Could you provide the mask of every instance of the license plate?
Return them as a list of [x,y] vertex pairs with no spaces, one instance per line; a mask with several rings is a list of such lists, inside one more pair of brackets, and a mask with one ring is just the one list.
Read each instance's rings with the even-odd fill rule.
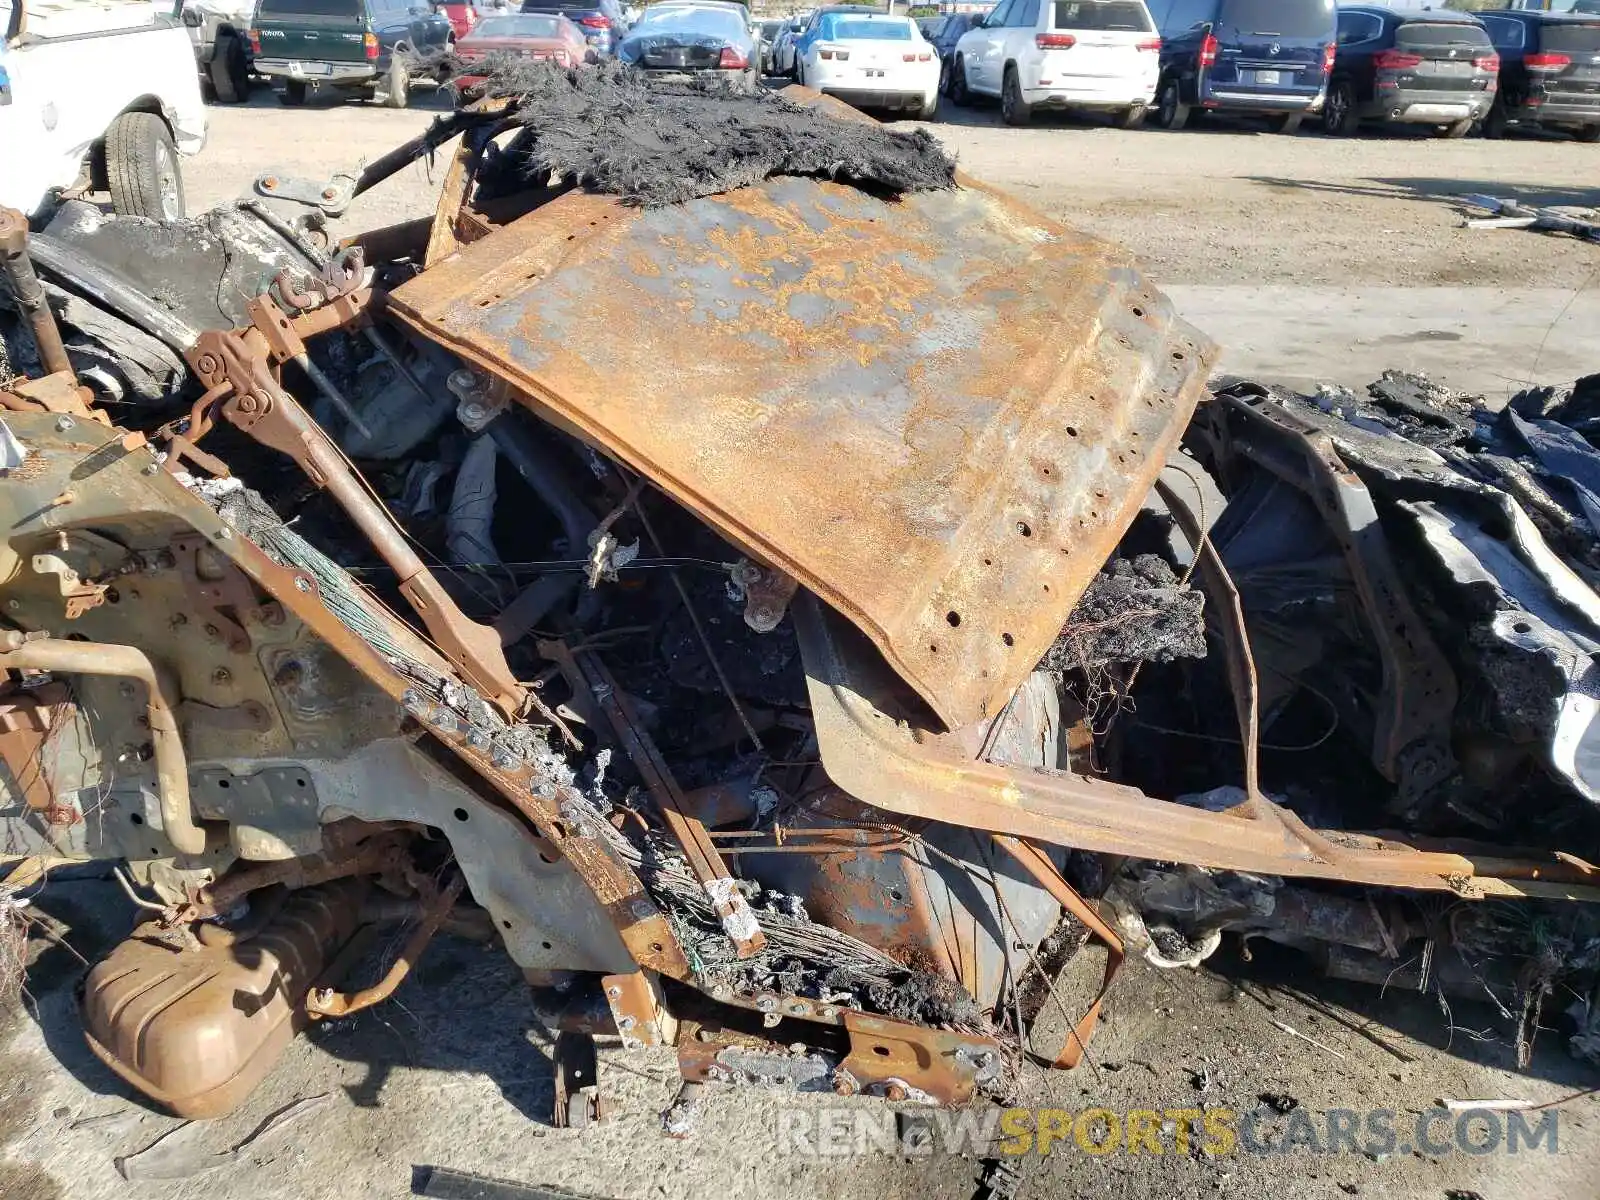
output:
[[1255,72],[1255,83],[1262,85],[1276,85],[1280,84],[1281,72],[1276,70],[1259,70]]
[[306,75],[326,76],[331,74],[332,69],[330,65],[322,63],[312,63],[305,66],[304,70]]

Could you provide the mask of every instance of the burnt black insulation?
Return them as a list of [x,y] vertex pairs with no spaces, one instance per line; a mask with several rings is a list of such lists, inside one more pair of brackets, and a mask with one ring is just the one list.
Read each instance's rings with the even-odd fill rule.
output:
[[1040,669],[1055,671],[1086,670],[1115,663],[1170,662],[1177,658],[1205,658],[1204,595],[1178,579],[1164,559],[1150,553],[1131,558],[1116,558],[1090,583],[1058,638],[1041,661]]
[[775,92],[751,84],[703,77],[678,82],[655,79],[615,63],[569,70],[544,61],[490,60],[484,89],[487,95],[515,98],[511,120],[525,128],[481,176],[480,199],[544,185],[554,176],[638,206],[659,207],[757,184],[774,174],[839,180],[891,195],[953,187],[955,163],[926,130],[895,131],[871,121],[835,117],[825,107],[802,106]]

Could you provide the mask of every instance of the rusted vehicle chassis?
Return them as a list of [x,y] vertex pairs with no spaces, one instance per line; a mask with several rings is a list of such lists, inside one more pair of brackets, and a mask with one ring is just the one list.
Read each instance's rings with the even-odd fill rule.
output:
[[[5,411],[0,665],[11,673],[0,730],[12,830],[42,856],[127,858],[152,919],[89,975],[84,1018],[93,1049],[123,1077],[181,1113],[210,1116],[238,1104],[296,1028],[381,1001],[468,894],[532,980],[599,977],[605,1006],[590,1022],[636,1044],[667,1043],[711,1011],[734,1049],[767,1038],[817,1045],[834,1089],[953,1104],[1004,1086],[1017,1047],[993,1022],[1020,969],[1009,948],[1039,943],[1065,910],[1108,946],[1107,985],[1123,953],[1117,935],[1061,876],[1062,848],[1270,874],[1492,897],[1591,897],[1588,867],[1567,858],[1512,859],[1306,826],[1256,784],[1257,687],[1237,595],[1195,518],[1168,488],[1166,505],[1191,538],[1234,690],[1244,757],[1245,802],[1223,813],[1165,801],[1081,771],[1044,736],[1064,720],[1038,662],[1153,488],[1200,400],[1212,349],[1119,254],[975,183],[888,201],[845,185],[790,177],[660,210],[575,191],[475,208],[472,184],[492,126],[461,146],[434,219],[355,240],[373,261],[417,260],[425,268],[387,291],[355,276],[254,297],[242,326],[198,331],[183,352],[199,393],[187,419],[145,431],[119,427],[74,376],[44,313],[33,322],[51,373],[0,389]],[[758,638],[793,628],[806,694],[785,719],[752,713],[717,667],[739,735],[755,745],[799,719],[811,752],[768,768],[785,813],[779,824],[746,821],[754,789],[725,780],[685,786],[655,740],[652,707],[619,680],[609,646],[508,606],[489,621],[472,617],[336,441],[284,385],[286,364],[307,364],[306,342],[361,330],[393,345],[442,347],[459,365],[448,381],[469,430],[515,412],[593,457],[653,555],[663,542],[638,498],[647,485],[736,551],[745,625]],[[337,507],[394,584],[381,596],[252,501],[225,461],[217,427],[285,457]],[[367,906],[403,896],[417,927],[387,974],[366,989],[339,992]],[[700,1037],[684,1053],[686,1079],[737,1076]],[[602,747],[638,781],[638,803],[608,803]],[[589,540],[590,586],[605,587],[608,517]],[[1096,1001],[1054,1060],[1075,1064],[1100,1008]],[[414,359],[397,363],[397,387],[439,392]],[[538,626],[538,679],[507,657]],[[977,900],[949,880],[949,864],[986,874]],[[805,897],[803,915],[764,902],[759,891]],[[11,238],[14,281],[28,262],[25,240]],[[814,958],[841,965],[832,977],[799,969]]]

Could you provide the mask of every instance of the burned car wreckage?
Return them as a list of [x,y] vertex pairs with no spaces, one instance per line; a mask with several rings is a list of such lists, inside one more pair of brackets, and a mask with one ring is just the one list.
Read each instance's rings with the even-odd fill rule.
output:
[[[180,1113],[209,1117],[237,1105],[307,1021],[351,1014],[388,996],[452,911],[481,910],[531,982],[565,986],[576,1021],[640,1045],[677,1041],[686,1080],[748,1077],[949,1105],[1009,1090],[1024,1056],[1076,1064],[1124,953],[1195,963],[1227,929],[1297,945],[1332,973],[1433,990],[1467,979],[1527,1014],[1588,948],[1597,756],[1592,655],[1600,645],[1595,452],[1547,394],[1495,418],[1397,376],[1365,396],[1298,397],[1243,383],[1206,391],[1213,348],[1115,251],[958,174],[930,137],[890,133],[815,98],[658,92],[647,110],[619,77],[588,85],[552,67],[501,86],[350,179],[258,181],[262,196],[184,223],[113,219],[68,201],[39,229],[0,217],[5,273],[0,581],[0,750],[9,854],[125,860],[146,922],[88,973],[81,1008],[92,1049],[129,1082]],[[453,153],[435,215],[331,244],[323,219],[410,161],[448,145]],[[1105,947],[1099,993],[1053,1052],[1027,1041],[1060,964],[1091,939]],[[343,991],[375,909],[409,913],[414,932],[371,986]]]

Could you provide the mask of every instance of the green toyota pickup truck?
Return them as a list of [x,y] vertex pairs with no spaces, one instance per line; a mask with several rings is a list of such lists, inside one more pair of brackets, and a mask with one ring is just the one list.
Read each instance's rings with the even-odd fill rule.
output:
[[282,102],[291,105],[303,104],[309,89],[334,88],[354,96],[380,99],[390,107],[405,108],[413,80],[443,79],[443,59],[454,43],[449,19],[424,0],[260,0],[250,34],[256,72],[283,80]]

